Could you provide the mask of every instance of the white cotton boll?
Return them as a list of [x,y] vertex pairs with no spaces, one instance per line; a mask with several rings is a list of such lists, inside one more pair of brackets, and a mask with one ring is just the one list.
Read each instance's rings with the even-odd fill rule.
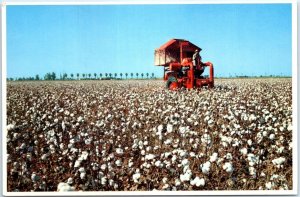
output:
[[54,123],[58,123],[58,119],[56,119],[58,118],[54,119]]
[[170,139],[166,139],[168,140],[164,141],[164,144],[168,145],[172,143],[172,140]]
[[231,153],[227,153],[226,155],[226,159],[230,160],[234,159],[233,158]]
[[184,159],[183,161],[182,159],[182,163],[181,161],[182,166],[188,166],[190,163],[188,159]]
[[211,143],[211,139],[210,135],[206,134],[205,134],[201,136],[201,142],[208,144],[210,144]]
[[128,163],[128,167],[131,168],[132,167],[134,163],[131,161]]
[[265,184],[266,188],[266,189],[271,190],[272,188],[272,182],[269,182]]
[[81,173],[84,173],[85,171],[84,167],[81,167],[81,169],[80,167],[78,171]]
[[200,167],[202,171],[204,174],[208,174],[210,170],[211,163],[208,161],[205,163],[200,165]]
[[171,159],[171,160],[173,163],[177,160],[177,156],[175,155],[173,155]]
[[267,131],[263,131],[262,135],[265,137],[267,136],[268,132]]
[[85,178],[86,174],[87,173],[83,172],[81,173],[80,174],[80,178],[83,179]]
[[197,187],[204,186],[205,185],[205,181],[202,177],[201,179],[197,176],[196,178],[190,181],[191,186],[192,185],[196,185]]
[[279,175],[275,174],[273,174],[270,179],[271,180],[278,179],[279,177]]
[[173,153],[169,152],[165,152],[163,155],[164,158],[167,158]]
[[214,152],[210,157],[210,162],[215,162],[216,161],[218,157],[218,153]]
[[43,154],[41,158],[42,160],[46,160],[47,158],[47,154]]
[[173,125],[169,124],[167,124],[167,133],[171,133],[173,130]]
[[293,143],[291,141],[289,144],[289,149],[290,151],[293,147]]
[[181,181],[177,178],[175,181],[175,186],[180,186],[181,185]]
[[276,152],[278,153],[282,153],[283,152],[285,148],[282,146],[278,148],[277,148]]
[[80,167],[81,163],[81,160],[76,160],[74,166],[75,168]]
[[77,118],[77,122],[82,122],[84,120],[82,116],[80,116]]
[[281,126],[279,129],[280,131],[284,131],[284,127]]
[[123,155],[124,152],[122,148],[117,148],[116,151],[117,154],[122,155]]
[[240,151],[243,155],[247,155],[248,151],[247,152],[247,148],[244,148],[240,149]]
[[228,173],[232,173],[234,169],[231,163],[229,162],[227,162],[223,165],[223,169]]
[[143,145],[146,146],[150,143],[148,141],[144,141]]
[[186,151],[182,150],[179,152],[180,157],[184,158],[184,157],[188,156],[188,153]]
[[163,125],[159,125],[157,128],[157,129],[160,134],[163,130]]
[[288,131],[292,131],[293,129],[293,127],[290,123],[287,128]]
[[247,142],[247,143],[250,147],[252,144],[252,140],[250,138]]
[[165,176],[162,180],[163,183],[166,184],[167,184],[168,178],[166,177]]
[[287,160],[283,157],[278,157],[280,158],[277,158],[273,160],[272,161],[273,164],[276,165],[277,169],[278,168],[282,167],[282,164]]
[[148,154],[145,156],[145,160],[153,160],[155,157],[155,155],[153,154]]
[[250,167],[249,168],[249,174],[253,177],[255,178],[256,176],[256,169],[252,166]]
[[190,173],[185,172],[187,173],[183,174],[180,174],[180,178],[181,182],[190,181],[192,174]]
[[114,180],[110,179],[109,178],[109,182],[108,180],[110,186],[113,186],[114,182]]
[[122,166],[122,162],[119,158],[115,163],[118,167]]
[[194,152],[190,152],[189,156],[190,154],[190,157],[196,157],[196,154]]
[[132,177],[134,182],[137,183],[138,183],[141,176],[142,175],[138,172],[132,175],[134,176]]
[[31,176],[32,181],[35,182],[39,180],[40,178],[34,171]]
[[106,185],[107,181],[107,177],[102,177],[101,179],[101,183],[102,185]]
[[247,155],[247,158],[249,162],[250,167],[251,166],[253,166],[258,163],[258,157],[251,153]]
[[155,166],[158,167],[160,167],[160,169],[163,165],[160,160],[159,160],[155,162]]
[[272,140],[275,138],[275,134],[270,134],[269,139]]
[[70,186],[68,183],[60,182],[57,187],[57,191],[60,192],[76,191],[75,190],[75,188]]
[[146,153],[146,151],[145,150],[141,150],[141,155],[143,155],[143,157]]

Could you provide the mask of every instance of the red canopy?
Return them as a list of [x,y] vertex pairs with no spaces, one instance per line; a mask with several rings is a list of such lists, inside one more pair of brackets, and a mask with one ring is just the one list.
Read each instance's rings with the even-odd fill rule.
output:
[[180,49],[182,45],[182,52],[184,57],[191,57],[195,50],[197,49],[201,52],[201,48],[190,42],[186,40],[182,39],[172,39],[167,42],[155,50],[155,62],[154,64],[158,66],[166,66],[168,63],[173,62],[180,62]]

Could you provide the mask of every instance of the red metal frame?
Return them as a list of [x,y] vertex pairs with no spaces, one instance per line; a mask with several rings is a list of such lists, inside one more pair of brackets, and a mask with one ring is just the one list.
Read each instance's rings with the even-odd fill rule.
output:
[[[209,78],[195,78],[195,72],[192,60],[193,59],[186,54],[191,54],[197,49],[201,49],[187,40],[177,39],[172,39],[163,45],[159,48],[155,50],[155,58],[161,58],[160,53],[164,55],[161,63],[155,64],[159,66],[164,66],[164,80],[167,81],[170,76],[174,76],[178,82],[171,82],[168,88],[173,90],[182,87],[189,89],[196,88],[200,88],[207,85],[210,89],[214,87],[214,68],[211,62],[202,63],[202,66],[209,67]],[[179,76],[179,72],[182,67],[189,67],[185,76]],[[174,53],[175,55],[178,50],[181,56],[176,60],[176,56],[174,57]],[[166,69],[171,72],[166,73]],[[172,57],[174,60],[176,61],[172,61]]]

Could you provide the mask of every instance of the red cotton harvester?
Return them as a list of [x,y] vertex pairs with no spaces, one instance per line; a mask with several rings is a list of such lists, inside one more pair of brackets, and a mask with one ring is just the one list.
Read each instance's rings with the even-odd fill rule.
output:
[[[180,39],[172,39],[155,50],[155,66],[164,66],[164,79],[166,83],[167,88],[173,90],[183,87],[189,89],[196,88],[200,88],[204,86],[210,88],[214,87],[214,71],[213,64],[209,62],[203,63],[201,60],[197,63],[193,62],[193,55],[197,49],[197,51],[201,51],[201,48],[186,40]],[[209,67],[209,77],[205,77],[201,76],[202,72],[205,67]],[[199,65],[194,65],[194,63],[197,64]]]

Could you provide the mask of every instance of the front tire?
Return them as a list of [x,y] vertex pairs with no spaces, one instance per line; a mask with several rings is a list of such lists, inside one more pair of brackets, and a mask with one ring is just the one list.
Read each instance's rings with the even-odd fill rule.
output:
[[180,87],[179,86],[177,79],[173,76],[170,76],[167,81],[166,85],[166,89],[167,88],[170,90],[176,90]]

